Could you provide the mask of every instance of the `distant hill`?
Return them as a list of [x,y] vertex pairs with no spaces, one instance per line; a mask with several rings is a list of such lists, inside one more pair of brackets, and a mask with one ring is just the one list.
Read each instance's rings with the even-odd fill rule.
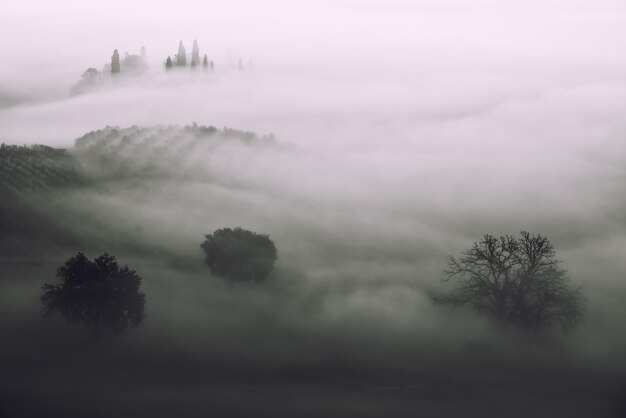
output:
[[[110,127],[87,133],[75,141],[75,147],[68,149],[57,149],[43,145],[21,146],[0,144],[0,249],[5,255],[11,253],[24,253],[35,248],[85,248],[86,242],[100,245],[124,242],[128,245],[138,246],[132,242],[132,236],[119,225],[108,222],[104,219],[98,200],[128,190],[142,190],[148,185],[159,187],[169,182],[192,180],[206,182],[217,181],[211,158],[225,147],[236,147],[239,154],[275,143],[272,135],[260,137],[253,133],[226,128],[220,130],[214,127],[193,125],[189,126],[130,127],[126,128]],[[223,163],[220,170],[225,170]]]
[[13,193],[20,194],[41,193],[62,187],[78,187],[96,183],[101,180],[132,178],[172,178],[193,176],[193,171],[206,167],[205,157],[226,144],[231,143],[251,147],[275,144],[273,135],[259,137],[255,133],[227,128],[220,130],[212,126],[200,126],[195,124],[188,126],[131,127],[125,128],[109,127],[87,133],[76,140],[74,149],[58,149],[43,145],[21,146],[0,144],[0,194]]
[[100,130],[89,132],[76,140],[73,152],[93,179],[105,180],[127,178],[194,178],[207,172],[207,157],[213,154],[220,147],[231,145],[254,147],[271,145],[276,143],[272,134],[260,137],[256,133],[226,128],[220,130],[212,126],[202,126],[194,124],[189,126],[168,126],[146,127],[133,126],[128,128],[108,127]]

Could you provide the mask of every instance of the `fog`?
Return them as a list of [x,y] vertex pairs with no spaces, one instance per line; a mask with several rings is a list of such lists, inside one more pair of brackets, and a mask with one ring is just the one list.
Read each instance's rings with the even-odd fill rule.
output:
[[[1,322],[3,338],[12,341],[0,351],[12,362],[3,381],[5,410],[25,416],[55,409],[69,417],[93,412],[88,405],[118,381],[141,389],[132,393],[144,414],[151,402],[193,415],[218,411],[224,416],[256,416],[240,404],[250,402],[261,416],[292,415],[322,399],[311,416],[359,416],[353,406],[382,387],[426,381],[435,388],[426,395],[374,396],[360,416],[410,415],[416,407],[439,416],[484,412],[483,395],[470,391],[475,378],[504,405],[512,395],[520,408],[507,416],[537,415],[539,405],[544,416],[615,416],[613,393],[622,393],[626,354],[624,259],[626,231],[626,5],[619,1],[409,1],[119,2],[88,3],[65,0],[51,4],[28,0],[2,6],[0,25],[0,142],[68,148],[94,184],[28,196],[44,232],[3,235]],[[441,288],[446,255],[457,255],[486,233],[513,234],[524,230],[549,236],[574,284],[581,285],[587,300],[584,320],[575,333],[544,336],[537,341],[513,330],[502,330],[473,310],[436,305],[431,299]],[[92,258],[108,250],[140,273],[147,302],[145,322],[137,329],[91,346],[81,329],[41,315],[40,284],[53,281],[55,269],[79,250]],[[209,274],[199,247],[206,233],[234,225],[269,234],[278,249],[278,261],[269,281],[258,286],[231,284]],[[116,49],[138,55],[141,46],[146,46],[148,70],[140,76],[109,77],[77,96],[69,93],[88,66],[101,70]],[[174,57],[181,39],[190,54],[193,39],[215,64],[215,71],[163,68],[167,55]],[[201,141],[188,131],[193,123],[256,132],[256,141]],[[534,394],[527,406],[516,397],[543,374],[549,375],[537,391],[559,388],[562,401]],[[84,400],[74,405],[53,399],[76,390],[74,378],[88,381]],[[200,405],[210,386],[213,411]],[[510,393],[486,384],[507,381]],[[113,397],[120,405],[128,395],[113,390]],[[253,389],[261,381],[266,388],[258,398]],[[18,405],[26,398],[34,400],[31,410]],[[174,414],[168,408],[154,411],[155,416]],[[472,392],[477,404],[456,393]],[[109,145],[98,148],[96,138],[105,138]],[[73,359],[85,369],[66,367]]]

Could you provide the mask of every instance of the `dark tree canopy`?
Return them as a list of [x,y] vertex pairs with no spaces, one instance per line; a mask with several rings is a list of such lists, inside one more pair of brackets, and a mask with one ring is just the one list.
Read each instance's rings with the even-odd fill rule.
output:
[[170,69],[172,68],[172,61],[170,57],[168,56],[165,63],[165,68],[169,70]]
[[135,327],[143,320],[145,297],[139,290],[142,278],[126,266],[120,268],[112,255],[105,254],[91,261],[81,252],[66,261],[64,265],[58,268],[57,277],[61,279],[61,284],[44,284],[41,299],[44,306],[44,311],[47,316],[59,311],[70,323],[83,325],[91,331],[93,336],[98,336],[107,328],[116,333],[121,333],[131,326]]
[[120,59],[119,54],[117,49],[115,49],[111,58],[111,73],[115,74],[120,72]]
[[276,247],[267,235],[259,234],[240,228],[225,228],[216,230],[213,234],[205,235],[206,240],[200,245],[206,254],[205,262],[214,275],[237,281],[261,281],[267,277],[272,270],[277,257]]
[[521,232],[519,238],[509,235],[497,238],[488,234],[463,253],[461,258],[449,257],[445,281],[454,282],[458,287],[452,292],[436,299],[443,303],[468,304],[507,323],[518,325],[525,329],[535,331],[554,325],[560,325],[566,329],[572,329],[581,321],[584,301],[580,288],[572,287],[567,271],[560,267],[560,261],[556,259],[553,244],[544,236]]

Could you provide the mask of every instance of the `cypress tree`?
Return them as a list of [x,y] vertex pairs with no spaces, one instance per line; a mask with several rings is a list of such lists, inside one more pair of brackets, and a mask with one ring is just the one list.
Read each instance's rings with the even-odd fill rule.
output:
[[199,49],[198,45],[197,40],[194,40],[192,50],[192,65],[195,65],[200,63],[199,53]]
[[179,43],[178,53],[176,57],[176,62],[177,66],[186,66],[186,51],[183,44],[181,39]]
[[117,49],[115,49],[111,58],[111,73],[113,74],[120,73],[120,65],[119,54]]

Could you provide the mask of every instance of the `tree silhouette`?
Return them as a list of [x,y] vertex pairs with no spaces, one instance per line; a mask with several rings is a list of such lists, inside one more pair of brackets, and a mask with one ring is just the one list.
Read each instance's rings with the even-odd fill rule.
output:
[[98,76],[99,73],[98,70],[92,67],[90,67],[86,69],[81,76],[83,80],[89,80],[94,78]]
[[136,327],[142,321],[145,303],[145,295],[139,291],[142,278],[126,266],[120,268],[115,260],[115,257],[105,254],[91,261],[81,252],[66,261],[64,265],[58,268],[56,276],[61,279],[61,284],[44,284],[41,300],[44,305],[45,316],[58,312],[62,314],[68,322],[82,325],[89,329],[93,337],[97,337],[107,328],[116,333],[120,333],[124,331],[130,326]]
[[85,70],[81,76],[81,80],[71,87],[70,92],[73,95],[81,94],[91,89],[96,87],[100,79],[100,73],[96,68],[90,67]]
[[176,56],[176,62],[177,66],[186,66],[186,53],[182,40],[179,43],[178,53]]
[[208,61],[207,56],[205,53],[203,60],[203,68],[204,70],[208,69]]
[[200,62],[199,53],[199,49],[198,45],[197,40],[194,39],[193,45],[192,48],[192,66],[198,65]]
[[119,54],[117,49],[115,49],[111,58],[111,74],[115,74],[120,72],[120,59]]
[[557,324],[566,329],[573,329],[582,319],[584,300],[580,289],[571,286],[567,271],[560,267],[560,261],[555,258],[554,246],[546,237],[522,231],[519,238],[509,235],[497,238],[486,233],[480,242],[475,242],[471,248],[463,252],[461,258],[448,257],[448,266],[444,280],[458,283],[458,288],[435,299],[440,303],[469,304],[479,310],[487,313],[504,322],[517,325],[527,330],[535,331]]
[[147,70],[147,64],[140,55],[132,54],[125,52],[123,59],[121,61],[121,67],[124,71],[125,74],[137,75],[141,74]]
[[166,70],[170,70],[172,67],[172,61],[169,55],[166,60],[165,65]]
[[240,228],[226,228],[216,230],[213,234],[205,235],[206,240],[200,245],[206,254],[205,262],[214,275],[237,281],[261,281],[267,277],[272,270],[277,257],[277,252],[274,244],[267,235],[259,234]]

